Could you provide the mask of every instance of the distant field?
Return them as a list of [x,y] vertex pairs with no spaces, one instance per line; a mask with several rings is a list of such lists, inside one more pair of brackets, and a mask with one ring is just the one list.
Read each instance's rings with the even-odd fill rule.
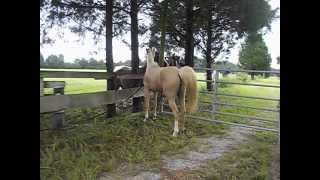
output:
[[[96,80],[92,78],[44,78],[45,81],[66,81],[65,94],[73,94],[90,93],[94,92],[105,91],[106,89],[106,80]],[[53,89],[49,88],[45,88],[45,94],[51,94],[53,93]]]

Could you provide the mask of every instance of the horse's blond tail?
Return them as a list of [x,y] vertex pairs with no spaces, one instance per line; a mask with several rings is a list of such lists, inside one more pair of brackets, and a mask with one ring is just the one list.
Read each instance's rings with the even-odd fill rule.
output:
[[186,95],[185,93],[186,101],[186,112],[189,113],[196,112],[198,107],[198,104],[197,85],[196,73],[195,72],[192,68],[188,66],[185,66],[179,69],[182,74],[182,79],[184,84],[186,88]]

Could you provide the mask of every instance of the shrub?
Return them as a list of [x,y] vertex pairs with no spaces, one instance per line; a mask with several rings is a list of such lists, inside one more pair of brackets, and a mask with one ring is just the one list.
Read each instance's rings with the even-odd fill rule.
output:
[[247,82],[248,78],[248,74],[246,73],[244,73],[240,72],[242,73],[237,73],[237,77],[236,75],[237,79],[238,80],[239,80],[243,82]]

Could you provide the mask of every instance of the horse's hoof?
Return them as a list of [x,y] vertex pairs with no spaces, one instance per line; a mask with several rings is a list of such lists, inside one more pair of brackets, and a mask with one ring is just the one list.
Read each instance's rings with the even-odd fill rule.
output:
[[143,122],[146,122],[147,120],[147,118],[144,118]]
[[173,137],[176,137],[178,133],[179,132],[174,131],[176,132],[173,132]]
[[157,116],[153,116],[153,118],[151,119],[156,120],[157,118]]

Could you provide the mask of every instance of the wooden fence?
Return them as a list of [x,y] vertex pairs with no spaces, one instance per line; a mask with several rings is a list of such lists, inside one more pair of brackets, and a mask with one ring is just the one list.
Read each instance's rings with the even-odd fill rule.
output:
[[[64,95],[64,89],[67,84],[63,81],[44,81],[43,78],[84,78],[103,79],[107,79],[114,78],[115,76],[119,79],[143,79],[143,75],[141,72],[138,74],[130,74],[124,73],[122,74],[118,73],[118,74],[103,72],[90,72],[72,71],[50,70],[40,70],[40,113],[53,113],[53,128],[57,128],[62,127],[63,115],[65,109],[74,108],[86,108],[95,107],[103,105],[115,104],[119,102],[127,100],[131,98],[141,98],[143,95],[143,91],[141,87],[131,88],[119,90],[111,90],[99,92],[68,95]],[[44,88],[54,88],[54,95],[44,96]]]
[[132,97],[139,97],[143,96],[143,90],[140,88],[132,88],[128,89],[124,89],[116,91],[114,90],[106,91],[91,93],[78,94],[70,95],[62,95],[44,96],[40,97],[40,113],[54,112],[70,108],[85,108],[101,106],[101,105],[114,104],[122,101]]

